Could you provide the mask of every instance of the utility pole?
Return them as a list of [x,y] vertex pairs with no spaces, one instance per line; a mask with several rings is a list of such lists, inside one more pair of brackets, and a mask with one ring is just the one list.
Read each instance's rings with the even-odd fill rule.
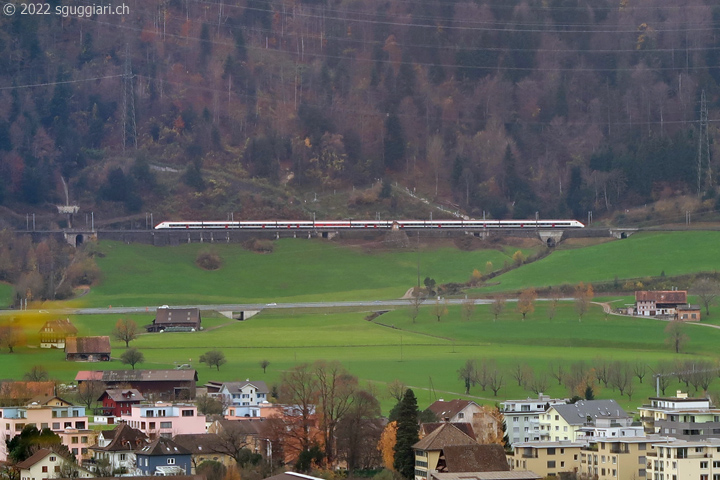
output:
[[[697,177],[698,197],[702,196],[703,187],[705,186],[709,189],[713,187],[712,170],[710,159],[708,124],[708,110],[705,90],[702,90],[701,98],[698,144],[697,171]],[[703,171],[706,167],[706,176],[705,185],[703,185]]]
[[122,116],[123,120],[122,137],[123,152],[125,152],[128,140],[131,140],[134,148],[137,149],[137,130],[135,114],[134,97],[133,78],[130,61],[129,48],[126,43],[125,56],[125,61],[123,77],[123,105]]

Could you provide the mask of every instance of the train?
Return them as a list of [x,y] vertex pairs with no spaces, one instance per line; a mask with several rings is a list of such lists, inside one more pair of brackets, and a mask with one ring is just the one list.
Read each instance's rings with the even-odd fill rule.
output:
[[212,230],[238,229],[243,230],[285,230],[289,229],[320,230],[329,229],[333,230],[352,229],[468,229],[495,228],[548,228],[555,229],[584,228],[584,224],[576,220],[264,220],[260,221],[165,221],[155,225],[155,230],[191,230],[195,229]]

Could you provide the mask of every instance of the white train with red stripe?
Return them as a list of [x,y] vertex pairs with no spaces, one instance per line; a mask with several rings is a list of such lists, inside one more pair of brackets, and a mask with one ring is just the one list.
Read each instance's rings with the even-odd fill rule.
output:
[[261,221],[170,221],[162,222],[155,226],[155,230],[222,230],[226,229],[253,230],[284,230],[293,229],[316,230],[370,229],[443,229],[526,228],[560,229],[577,228],[583,228],[584,224],[576,220],[318,220],[314,221],[300,220],[265,220]]

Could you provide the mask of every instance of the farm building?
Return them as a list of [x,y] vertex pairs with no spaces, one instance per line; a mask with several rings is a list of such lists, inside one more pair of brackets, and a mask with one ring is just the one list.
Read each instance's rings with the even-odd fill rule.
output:
[[58,319],[47,321],[39,331],[40,343],[40,348],[53,348],[64,349],[65,347],[66,338],[70,336],[76,336],[78,331],[76,327],[67,319]]
[[65,351],[67,361],[109,361],[111,354],[110,340],[108,336],[96,336],[92,337],[68,337],[66,340]]
[[111,388],[118,388],[128,386],[139,391],[146,397],[153,395],[166,399],[194,399],[197,379],[197,372],[193,369],[186,370],[119,370],[97,371],[79,371],[75,379],[78,384],[90,381],[99,381]]
[[669,291],[635,291],[635,309],[634,314],[640,316],[676,316],[678,307],[687,305],[687,291],[681,290],[673,290]]
[[164,306],[157,309],[156,316],[152,324],[145,326],[146,330],[149,332],[174,331],[198,331],[201,327],[201,317],[199,308],[171,308]]

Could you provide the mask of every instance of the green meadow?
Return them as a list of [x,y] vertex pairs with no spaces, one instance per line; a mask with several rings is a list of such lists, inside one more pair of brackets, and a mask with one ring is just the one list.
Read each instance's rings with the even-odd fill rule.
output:
[[493,279],[500,283],[484,288],[480,288],[481,292],[515,291],[530,287],[543,287],[554,285],[601,282],[661,275],[671,276],[703,271],[720,271],[720,232],[698,231],[693,232],[643,233],[635,234],[625,239],[582,248],[564,250],[560,249],[539,261],[525,265]]
[[[202,332],[143,334],[130,344],[143,352],[146,360],[137,368],[169,368],[188,363],[198,370],[201,384],[211,380],[259,379],[276,385],[282,373],[298,363],[338,359],[367,386],[383,396],[387,384],[397,379],[416,389],[422,407],[439,398],[471,398],[489,404],[509,398],[524,398],[533,394],[517,384],[510,371],[520,363],[530,365],[537,375],[547,374],[550,364],[592,363],[595,359],[641,362],[653,367],[662,361],[719,360],[720,329],[701,324],[683,326],[688,341],[681,354],[674,354],[666,344],[665,321],[607,315],[595,304],[580,322],[572,302],[561,302],[553,319],[548,319],[548,302],[537,301],[524,322],[511,301],[495,322],[488,306],[478,306],[469,320],[463,318],[460,306],[451,306],[439,323],[432,313],[433,301],[427,302],[413,323],[407,308],[397,308],[368,321],[370,310],[267,310],[243,322],[204,311]],[[421,278],[428,276],[440,283],[466,281],[475,267],[482,271],[489,260],[497,268],[512,261],[513,247],[471,251],[443,248],[369,253],[366,249],[313,240],[287,239],[276,242],[271,254],[257,254],[233,245],[185,245],[164,248],[108,242],[101,243],[98,261],[104,280],[80,300],[83,306],[123,306],[310,301],[371,300],[398,298],[417,282],[418,260]],[[587,247],[556,251],[539,261],[524,265],[492,280],[501,283],[479,291],[513,291],[529,287],[655,276],[714,270],[720,266],[720,232],[689,232],[685,233],[646,233]],[[62,351],[22,347],[13,354],[0,353],[4,376],[19,378],[33,365],[45,365],[53,376],[64,382],[72,381],[78,369],[127,369],[118,359],[125,349],[124,343],[112,340],[114,361],[101,364],[65,363]],[[476,385],[467,396],[456,371],[469,359],[493,359],[504,374],[504,384],[496,396]],[[109,335],[120,316],[109,309],[104,315],[76,315],[71,318],[82,335]],[[596,398],[615,398],[632,411],[654,392],[650,374],[641,385],[635,378],[636,391],[631,399],[610,388],[596,388]],[[199,250],[215,250],[224,260],[221,270],[205,272],[194,264]],[[221,349],[228,360],[218,371],[198,362],[199,356],[211,349]],[[549,379],[546,394],[563,397],[575,393]],[[128,316],[140,326],[151,323],[154,313],[151,307],[146,313]],[[632,302],[632,296],[596,298],[617,306]],[[720,313],[714,313],[702,324],[720,323]],[[261,360],[271,361],[265,374],[258,364]],[[667,393],[687,387],[674,382]],[[392,407],[390,398],[382,398],[385,411]],[[710,390],[720,391],[720,380],[716,380]],[[0,284],[0,297],[10,288]]]
[[[105,279],[82,300],[89,306],[208,304],[270,302],[369,300],[400,298],[417,283],[418,260],[422,278],[430,276],[440,283],[468,281],[474,268],[483,270],[488,261],[499,267],[512,261],[513,250],[494,249],[465,252],[452,248],[427,249],[420,252],[402,251],[367,253],[361,248],[340,246],[316,240],[283,239],[276,242],[273,253],[259,254],[245,250],[236,245],[212,245],[190,244],[161,248],[144,245],[127,245],[116,242],[102,242],[101,247],[104,257],[97,260]],[[199,250],[213,250],[223,258],[224,264],[220,270],[206,272],[194,264]]]
[[[144,334],[130,344],[144,352],[146,361],[137,368],[169,368],[188,363],[198,370],[201,384],[210,380],[235,380],[249,378],[264,380],[270,385],[276,384],[284,371],[297,364],[321,359],[340,361],[366,385],[383,395],[389,382],[398,379],[416,389],[421,403],[425,405],[438,398],[468,398],[491,404],[506,398],[524,398],[532,393],[517,385],[510,372],[519,363],[531,365],[537,374],[548,373],[550,363],[585,361],[588,365],[598,358],[631,362],[641,361],[653,367],[660,361],[685,360],[716,360],[720,330],[698,325],[686,325],[687,354],[675,355],[665,344],[665,322],[604,315],[597,304],[579,322],[572,303],[561,303],[553,320],[547,318],[545,305],[538,301],[536,310],[523,321],[511,302],[498,320],[494,322],[488,306],[478,306],[470,320],[463,319],[458,307],[452,307],[439,323],[432,314],[431,307],[424,307],[414,323],[405,308],[388,312],[371,321],[366,319],[369,312],[295,314],[291,316],[279,311],[267,311],[243,322],[216,316],[203,319],[204,330],[199,332]],[[127,367],[117,360],[125,349],[123,342],[112,340],[114,361],[102,364],[76,364],[63,361],[62,351],[22,347],[13,355],[2,353],[3,365],[18,378],[34,364],[43,364],[62,382],[72,381],[77,370],[85,368],[121,369]],[[496,396],[476,385],[467,396],[456,373],[467,359],[493,359],[504,374],[505,384]],[[81,332],[108,334],[120,315],[83,315],[71,318]],[[632,400],[609,388],[596,390],[598,398],[615,398],[631,410],[654,392],[648,376],[643,385],[638,383]],[[221,349],[228,361],[219,371],[198,362],[198,356],[212,349]],[[549,379],[547,394],[566,397],[570,392]],[[132,319],[141,325],[152,320],[149,315],[132,315]],[[264,374],[258,362],[267,359],[271,363]],[[389,398],[383,398],[383,407],[387,410],[392,406]],[[670,386],[671,391],[682,386]]]
[[13,290],[12,286],[8,284],[0,282],[0,305],[8,305],[11,303]]

